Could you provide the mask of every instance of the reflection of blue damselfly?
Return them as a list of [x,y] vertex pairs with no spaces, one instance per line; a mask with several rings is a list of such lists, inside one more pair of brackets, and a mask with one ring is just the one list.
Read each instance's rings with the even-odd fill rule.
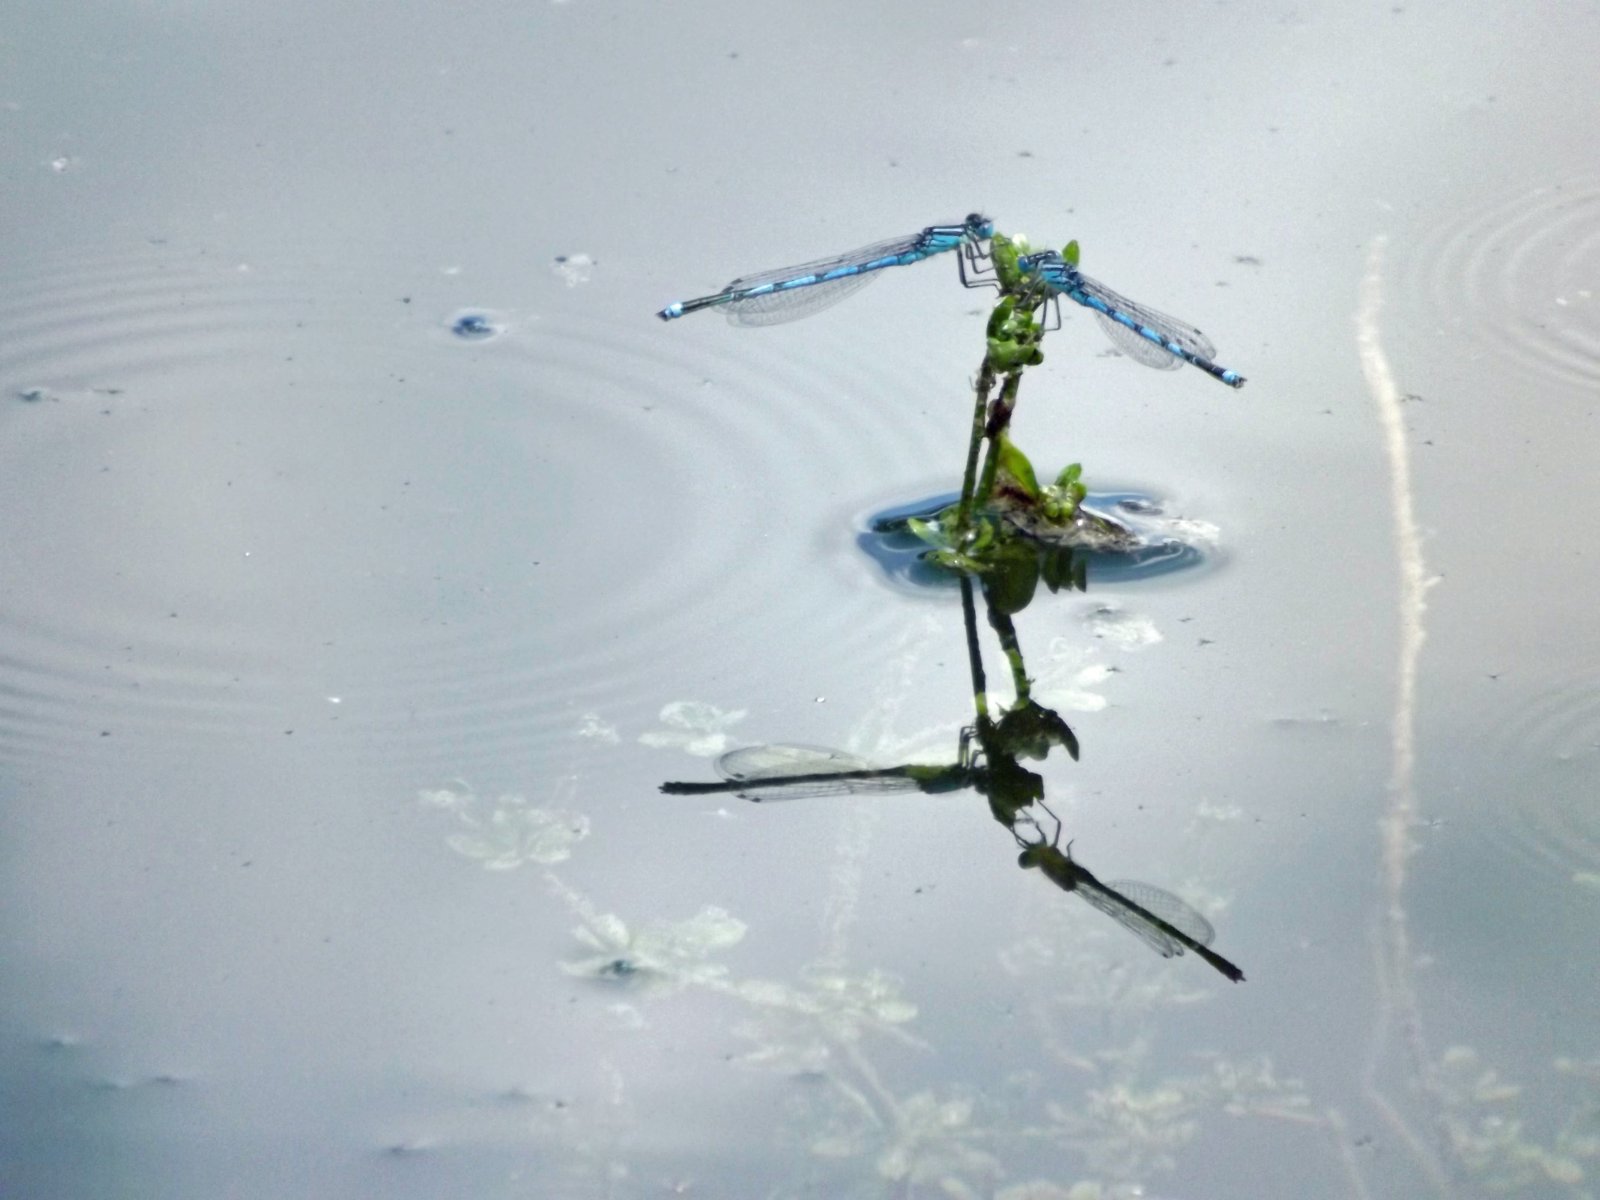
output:
[[1130,300],[1082,273],[1055,251],[1025,255],[1017,261],[1022,273],[1038,277],[1055,295],[1062,295],[1094,311],[1105,332],[1119,349],[1139,363],[1160,369],[1171,369],[1188,362],[1230,386],[1239,389],[1246,379],[1212,361],[1217,351],[1210,341],[1195,327]]
[[946,251],[959,249],[963,279],[967,262],[975,264],[983,257],[978,244],[993,234],[993,221],[975,212],[960,223],[930,226],[914,234],[865,246],[856,250],[789,267],[771,270],[736,279],[716,294],[670,304],[656,315],[667,321],[705,308],[724,307],[731,323],[752,326],[771,325],[802,318],[838,302],[873,279],[882,268],[911,264]]
[[1018,840],[1024,847],[1018,863],[1024,868],[1037,867],[1064,891],[1072,892],[1134,933],[1165,958],[1181,955],[1185,949],[1191,950],[1232,981],[1244,981],[1243,971],[1206,947],[1214,938],[1214,928],[1202,915],[1178,897],[1158,887],[1134,881],[1115,881],[1106,885],[1070,857],[1070,844],[1065,852],[1058,847],[1059,823],[1056,838],[1031,841]]
[[845,794],[874,794],[921,791],[929,793],[951,791],[972,785],[979,769],[972,765],[967,749],[970,731],[963,731],[960,760],[954,764],[936,765],[910,764],[882,769],[846,752],[799,744],[773,744],[744,747],[722,755],[714,764],[724,783],[666,782],[659,789],[666,794],[700,794],[731,793],[756,802]]

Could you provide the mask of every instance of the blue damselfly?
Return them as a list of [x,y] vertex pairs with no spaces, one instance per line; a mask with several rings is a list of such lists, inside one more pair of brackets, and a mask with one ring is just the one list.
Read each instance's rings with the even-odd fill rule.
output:
[[722,307],[732,323],[750,326],[772,325],[805,317],[832,305],[872,281],[883,268],[912,264],[945,251],[958,250],[963,280],[969,263],[975,265],[985,258],[979,244],[993,235],[993,220],[975,212],[958,223],[931,226],[908,236],[886,240],[808,263],[766,271],[736,279],[716,294],[670,304],[656,314],[665,321],[707,308]]
[[1126,298],[1100,282],[1082,274],[1058,252],[1048,251],[1022,256],[1017,265],[1024,275],[1036,276],[1055,296],[1064,296],[1092,310],[1112,343],[1136,362],[1159,369],[1173,369],[1187,362],[1233,388],[1241,388],[1246,379],[1214,362],[1215,347],[1197,328]]

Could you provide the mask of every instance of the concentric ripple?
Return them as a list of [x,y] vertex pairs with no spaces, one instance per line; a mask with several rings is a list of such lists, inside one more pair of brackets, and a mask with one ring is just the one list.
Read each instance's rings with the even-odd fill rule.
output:
[[1464,213],[1437,226],[1418,248],[1419,271],[1437,322],[1456,352],[1469,358],[1482,346],[1529,371],[1589,388],[1600,382],[1600,178],[1523,190],[1488,206]]
[[1565,680],[1531,697],[1512,701],[1508,709],[1504,683],[1486,684],[1497,700],[1493,744],[1496,763],[1514,772],[1515,784],[1487,797],[1483,818],[1496,829],[1496,842],[1538,863],[1600,887],[1600,804],[1596,800],[1596,780],[1600,778],[1600,676],[1599,672]]
[[573,317],[473,307],[470,295],[430,311],[347,280],[298,279],[148,245],[128,254],[25,264],[0,316],[0,472],[15,528],[0,551],[0,759],[17,763],[90,764],[107,746],[169,760],[205,744],[333,740],[363,758],[435,778],[572,733],[584,712],[654,711],[679,693],[679,675],[717,659],[734,679],[759,677],[795,647],[857,655],[900,618],[874,589],[843,589],[818,557],[849,555],[852,531],[842,523],[820,551],[817,530],[887,471],[928,460],[930,439],[901,425],[907,375],[869,361],[788,359],[759,339],[622,329]]

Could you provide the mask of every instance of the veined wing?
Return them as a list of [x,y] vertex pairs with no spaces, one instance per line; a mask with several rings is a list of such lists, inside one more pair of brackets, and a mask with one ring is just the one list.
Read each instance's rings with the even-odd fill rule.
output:
[[1122,880],[1109,883],[1103,888],[1081,881],[1075,890],[1083,899],[1127,928],[1163,957],[1172,957],[1184,953],[1184,945],[1125,902],[1124,898],[1186,935],[1199,945],[1207,945],[1215,938],[1214,928],[1201,914],[1175,895],[1155,886],[1135,881]]
[[[731,323],[749,326],[773,325],[803,318],[837,303],[877,278],[878,269],[853,271],[834,279],[737,298],[729,302],[727,316]],[[761,272],[735,279],[722,291],[739,292],[827,274],[899,256],[916,250],[923,245],[925,234],[921,232],[869,244],[854,250],[803,263]]]
[[[749,327],[771,326],[801,319],[832,306],[858,291],[878,277],[880,270],[858,272],[824,282],[737,299],[726,304],[729,323]],[[748,279],[735,281],[729,289],[756,285]]]
[[1201,331],[1185,322],[1131,300],[1090,277],[1080,275],[1082,293],[1095,303],[1089,304],[1107,335],[1120,350],[1142,364],[1159,369],[1176,369],[1184,364],[1182,359],[1101,310],[1100,306],[1116,311],[1197,356],[1210,360],[1216,357],[1216,348]]
[[731,783],[743,784],[735,794],[756,802],[853,793],[882,792],[902,792],[919,790],[918,781],[900,770],[876,768],[859,757],[841,751],[805,744],[769,744],[739,748],[720,757],[715,764],[718,774]]

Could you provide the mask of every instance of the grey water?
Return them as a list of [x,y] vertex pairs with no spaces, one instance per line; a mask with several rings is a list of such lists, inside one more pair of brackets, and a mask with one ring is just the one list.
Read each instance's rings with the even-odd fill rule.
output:
[[[1576,5],[1128,5],[432,3],[377,8],[226,0],[11,5],[0,32],[0,1195],[30,1199],[324,1196],[1222,1198],[1594,1197],[1600,1172],[1600,647],[1591,526],[1600,356],[1600,176],[1592,161],[1599,12]],[[1083,752],[1031,762],[1085,867],[1162,888],[1201,913],[1248,982],[1232,985],[1192,957],[1167,959],[1017,863],[1017,846],[974,793],[818,797],[771,805],[658,792],[746,744],[822,744],[879,764],[950,762],[974,702],[956,591],[917,586],[862,538],[870,518],[958,488],[988,305],[946,259],[891,270],[835,309],[767,330],[654,312],[732,280],[978,211],[1043,248],[1077,239],[1092,277],[1203,329],[1247,387],[1140,367],[1072,311],[1025,384],[1013,431],[1045,476],[1079,461],[1090,489],[1155,505],[1183,569],[1099,573],[1015,616],[1034,698],[1070,723]],[[986,644],[995,708],[1012,704],[1006,661]]]

